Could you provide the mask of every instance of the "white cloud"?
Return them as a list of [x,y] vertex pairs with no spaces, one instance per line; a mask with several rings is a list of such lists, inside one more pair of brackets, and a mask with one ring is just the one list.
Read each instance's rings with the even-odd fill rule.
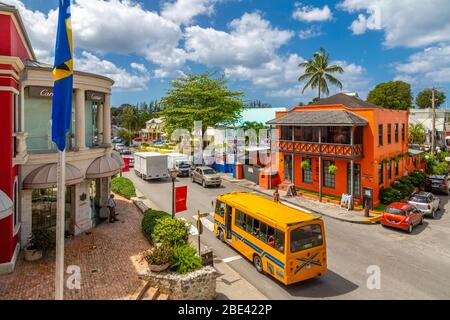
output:
[[408,62],[396,64],[395,69],[397,73],[396,80],[402,80],[411,83],[412,85],[422,87],[434,85],[438,85],[441,83],[450,83],[450,44],[442,44],[437,46],[431,47],[412,55],[408,58]]
[[133,63],[129,66],[139,71],[137,74],[129,72],[122,68],[118,67],[112,62],[107,60],[103,60],[91,53],[86,51],[83,51],[81,56],[74,60],[75,63],[74,68],[78,70],[98,74],[111,78],[115,81],[113,88],[118,90],[137,91],[147,89],[147,83],[150,79],[145,67],[141,64]]
[[385,34],[384,44],[388,47],[396,47],[400,46],[409,47],[420,47],[444,41],[450,41],[450,2],[447,0],[430,0],[426,1],[420,0],[344,0],[338,7],[351,13],[365,11],[365,13],[359,13],[357,19],[353,21],[350,27],[354,34],[362,34],[370,30],[384,30]]
[[303,40],[304,40],[320,36],[323,34],[320,26],[316,25],[314,25],[309,28],[305,29],[299,31],[299,38]]
[[187,25],[192,23],[193,18],[197,16],[202,14],[211,15],[214,11],[214,5],[220,0],[176,0],[174,1],[169,1],[163,4],[163,7],[161,11],[161,16],[178,24],[182,24]]
[[326,5],[322,8],[318,8],[306,5],[300,4],[296,4],[296,8],[292,15],[294,19],[305,22],[314,22],[331,20],[333,17],[332,13],[329,7]]

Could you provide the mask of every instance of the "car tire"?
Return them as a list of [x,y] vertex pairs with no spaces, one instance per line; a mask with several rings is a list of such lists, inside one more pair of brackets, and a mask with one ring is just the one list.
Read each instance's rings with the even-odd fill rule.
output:
[[411,234],[413,230],[413,225],[411,224],[413,223],[409,224],[407,232],[410,234]]
[[253,263],[256,269],[259,273],[263,273],[263,266],[262,261],[260,257],[261,256],[259,256],[255,254],[253,258]]
[[202,183],[203,188],[206,188],[207,186],[205,180],[203,180]]

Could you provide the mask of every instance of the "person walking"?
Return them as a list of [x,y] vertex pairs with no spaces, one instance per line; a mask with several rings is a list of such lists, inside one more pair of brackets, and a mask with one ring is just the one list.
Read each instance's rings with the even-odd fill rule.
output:
[[273,195],[273,200],[278,203],[280,200],[280,195],[278,191],[278,185],[275,189],[275,191]]
[[111,194],[108,200],[107,205],[107,206],[109,210],[109,222],[112,223],[113,223],[118,220],[115,213],[116,203],[114,199],[114,194]]

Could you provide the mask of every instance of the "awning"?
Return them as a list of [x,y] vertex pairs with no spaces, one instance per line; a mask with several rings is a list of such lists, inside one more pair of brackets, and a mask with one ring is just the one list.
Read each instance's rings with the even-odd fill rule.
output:
[[91,179],[99,178],[108,177],[112,176],[120,172],[120,166],[118,162],[109,156],[103,156],[95,159],[88,168],[86,172],[86,178]]
[[267,124],[272,125],[308,126],[364,126],[368,124],[368,121],[355,113],[345,110],[296,110],[287,113],[281,117],[268,121]]
[[[57,183],[57,163],[51,163],[40,167],[32,171],[25,179],[23,183],[23,189],[43,189],[47,188],[56,187]],[[82,182],[84,178],[80,170],[76,167],[70,164],[66,164],[66,185],[73,185]]]
[[117,161],[121,169],[123,169],[125,167],[125,163],[122,157],[119,152],[115,151],[112,151],[111,156],[113,159]]
[[13,207],[13,203],[9,197],[1,190],[0,191],[0,219],[2,219],[8,216],[12,213]]

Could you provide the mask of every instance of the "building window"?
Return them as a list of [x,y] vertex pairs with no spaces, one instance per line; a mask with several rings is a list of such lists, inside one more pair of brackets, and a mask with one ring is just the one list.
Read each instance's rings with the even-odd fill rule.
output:
[[281,139],[279,140],[285,140],[292,141],[293,135],[293,127],[289,126],[282,126],[281,129]]
[[335,188],[335,174],[333,174],[329,172],[329,167],[335,162],[326,160],[323,163],[323,183],[325,187],[330,188]]
[[[46,230],[48,229],[55,230],[56,226],[56,188],[50,188],[46,189],[36,189],[32,191],[32,231],[39,230]],[[72,209],[72,204],[71,200],[72,196],[72,187],[67,187],[65,197],[65,231],[70,232],[71,215]]]
[[303,158],[302,164],[303,162],[307,162],[309,164],[307,168],[302,168],[302,182],[311,184],[312,182],[312,160],[309,158]]
[[383,166],[384,165],[380,164],[378,166],[378,181],[379,185],[383,185],[384,184],[383,167]]
[[399,139],[399,126],[397,122],[394,126],[395,134],[395,143],[398,143]]
[[391,144],[391,124],[388,124],[387,127],[387,143],[390,144]]
[[402,127],[402,134],[401,132],[402,138],[402,142],[405,142],[405,125],[403,122]]
[[387,165],[387,181],[390,182],[392,178],[392,165],[393,164],[389,163]]
[[395,161],[394,162],[394,177],[398,177],[399,175],[399,163]]
[[[358,164],[354,164],[354,181],[353,179],[354,185],[354,198],[359,198],[361,193],[361,174],[360,165]],[[347,190],[348,194],[351,194],[351,165],[349,162],[347,165]]]
[[379,142],[379,146],[382,146],[383,144],[383,126],[381,123],[378,127],[378,132]]

